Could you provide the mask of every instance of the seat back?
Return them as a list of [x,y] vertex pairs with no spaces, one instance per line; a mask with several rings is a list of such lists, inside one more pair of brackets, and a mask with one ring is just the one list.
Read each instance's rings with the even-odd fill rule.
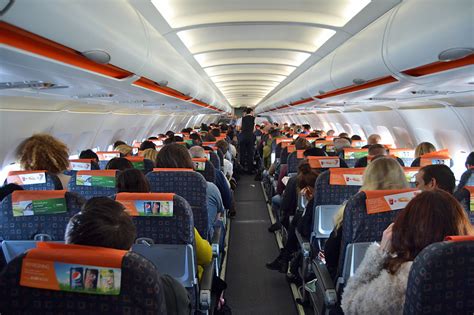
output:
[[458,190],[454,193],[455,197],[461,204],[467,213],[472,224],[474,224],[474,186],[465,186],[459,190]]
[[406,205],[419,191],[415,189],[402,189],[400,190],[370,191],[361,191],[349,199],[344,211],[342,231],[341,253],[340,254],[338,273],[340,276],[343,265],[347,245],[353,243],[380,241],[384,230],[393,222],[399,211],[403,209]]
[[143,157],[139,156],[129,156],[125,158],[130,161],[135,169],[137,169],[141,171],[145,174],[153,170],[154,165],[152,161]]
[[448,241],[431,244],[421,251],[414,260],[408,279],[404,308],[404,315],[421,314],[439,315],[444,314],[474,314],[474,237],[466,238],[461,241]]
[[121,155],[119,151],[99,151],[95,153],[98,155],[99,159],[99,163],[100,169],[104,170],[108,162],[109,161],[114,158],[117,157],[121,157]]
[[[340,169],[332,169],[325,171],[319,175],[316,181],[315,186],[314,199],[315,197],[315,207],[322,205],[340,205],[358,192],[360,188],[361,184],[357,185],[357,178],[356,174],[351,174],[351,170],[351,169],[344,168],[339,171],[336,171]],[[335,176],[336,172],[340,173],[344,169],[344,173],[338,177],[343,177],[344,180],[335,181]],[[345,182],[343,175],[346,173],[352,176]]]
[[60,180],[57,175],[51,173],[44,170],[38,170],[36,171],[10,171],[5,184],[16,184],[21,186],[25,190],[59,190],[63,189],[62,184]]
[[207,159],[205,158],[193,158],[192,160],[194,165],[194,169],[199,173],[203,175],[206,180],[206,181],[214,183],[216,182],[216,173],[215,175],[216,170],[212,163]]
[[78,171],[83,170],[99,170],[100,168],[99,164],[92,159],[72,159],[74,160],[69,160],[70,164],[70,169],[65,171],[64,172],[65,175],[72,176]]
[[220,171],[221,167],[220,159],[216,152],[210,150],[205,152],[208,154],[208,160],[213,164],[214,168],[219,169]]
[[193,214],[190,206],[185,199],[173,193],[119,193],[115,196],[115,200],[123,204],[131,215],[137,231],[137,238],[149,238],[156,244],[193,244],[194,240],[194,229]]
[[313,228],[312,237],[318,239],[328,239],[331,233],[334,228],[334,217],[338,211],[341,205],[320,205],[315,207],[314,211],[315,211],[313,218]]
[[[126,310],[131,313],[138,314],[167,314],[163,288],[159,274],[155,266],[149,261],[136,253],[106,248],[72,245],[56,244],[40,242],[37,247],[32,249],[11,261],[0,276],[0,313],[28,313],[49,314],[82,313],[95,314],[99,313],[120,314]],[[38,274],[49,281],[38,281]]]
[[288,166],[288,174],[295,173],[299,172],[298,171],[298,166],[302,158],[298,158],[297,156],[297,152],[295,151],[296,152],[289,153],[287,162]]
[[345,251],[345,258],[343,267],[342,276],[345,284],[347,281],[351,276],[353,276],[363,259],[367,250],[372,243],[373,242],[361,242],[357,243],[348,244]]
[[15,191],[4,199],[0,204],[0,240],[33,240],[35,237],[46,234],[54,241],[60,240],[64,240],[65,229],[67,224],[72,216],[79,212],[85,200],[77,194],[71,193],[64,191],[52,190],[54,191]]
[[203,238],[207,238],[209,229],[208,224],[207,195],[207,183],[204,177],[191,169],[154,169],[154,171],[147,174],[146,177],[150,184],[151,192],[163,192],[174,193],[182,197],[188,202],[191,207],[193,214],[194,225]]
[[116,187],[116,182],[119,171],[115,170],[93,170],[89,171],[79,171],[72,175],[68,185],[68,190],[72,192],[76,193],[82,196],[87,199],[95,197],[106,196],[111,196],[115,194],[117,190]]

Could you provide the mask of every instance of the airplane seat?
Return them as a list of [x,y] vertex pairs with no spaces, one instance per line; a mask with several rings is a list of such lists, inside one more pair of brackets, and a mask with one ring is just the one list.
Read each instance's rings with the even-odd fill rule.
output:
[[[100,167],[98,163],[92,160],[91,160],[87,162],[80,162],[78,163],[84,164],[86,168],[83,170],[100,170]],[[72,176],[78,171],[83,169],[78,168],[74,168],[74,165],[72,165],[72,169],[68,170],[67,170],[63,172],[65,175]],[[76,162],[74,160],[70,160],[71,164]],[[76,160],[79,161],[81,160]]]
[[[104,313],[119,314],[126,312],[137,314],[167,314],[162,282],[158,271],[152,263],[137,253],[107,248],[72,245],[57,244],[38,242],[38,246],[15,258],[9,263],[0,276],[0,313],[33,314],[33,313],[50,314],[81,313],[94,314]],[[36,280],[38,273],[48,279],[47,283]],[[49,273],[44,271],[44,266],[50,266]]]
[[60,190],[64,189],[61,182],[59,178],[56,174],[51,173],[44,170],[35,170],[33,171],[10,171],[6,180],[4,184],[8,184],[13,183],[21,186],[25,190]]
[[114,195],[117,191],[116,186],[116,181],[120,171],[114,170],[92,170],[90,171],[78,171],[73,174],[69,182],[68,187],[68,191],[76,193],[80,195],[86,199],[90,199],[94,197],[110,196]]
[[208,230],[209,232],[208,220],[208,216],[206,196],[207,184],[205,178],[197,172],[195,172],[191,169],[154,169],[154,171],[147,174],[146,177],[150,184],[151,192],[159,192],[174,193],[182,197],[190,204],[193,214],[194,225],[204,239],[209,239]]
[[72,216],[80,211],[85,199],[79,195],[71,192],[53,190],[51,191],[25,191],[15,191],[4,199],[0,204],[0,238],[3,240],[31,240],[45,235],[49,236],[50,240],[64,240],[64,235],[66,226]]
[[[283,147],[282,149],[282,143],[278,143],[277,145],[275,141],[275,148],[274,150],[275,154],[275,158],[277,159],[281,158],[281,155],[284,149]],[[272,143],[272,149],[273,147],[273,141]]]
[[[421,157],[418,157],[414,159],[411,163],[410,167],[420,167],[421,159]],[[451,158],[450,160],[450,164],[449,166],[451,169],[454,165],[454,162]]]
[[152,171],[154,167],[154,163],[150,160],[143,157],[137,156],[129,156],[125,158],[130,161],[135,169],[137,169],[141,171],[145,174]]
[[[207,182],[216,183],[216,169],[212,163],[208,160],[206,158],[204,165],[204,169],[200,169],[197,167],[195,167],[195,170],[199,173],[203,175]],[[193,159],[193,162],[199,162],[198,159]]]
[[298,159],[297,157],[297,153],[296,151],[291,153],[288,156],[288,162],[287,160],[288,168],[288,174],[293,174],[298,172],[298,166],[300,162],[303,159]]
[[154,167],[154,163],[153,161],[148,159],[144,159],[144,174],[146,174],[152,171]]
[[472,209],[471,200],[471,194],[474,194],[474,186],[464,186],[464,187],[458,190],[454,193],[454,197],[459,201],[467,213],[472,224],[474,224],[474,209]]
[[471,169],[466,170],[461,176],[459,183],[456,189],[457,192],[459,190],[466,186],[474,186],[474,176],[472,176],[472,174],[474,170],[473,168],[469,168]]
[[219,159],[219,167],[215,167],[216,169],[221,170],[221,166],[222,168],[224,164],[224,155],[221,151],[217,149],[215,152],[217,155]]
[[[346,205],[343,216],[341,249],[340,254],[337,274],[341,277],[348,244],[354,243],[380,241],[384,230],[393,222],[398,214],[414,196],[417,190],[413,189],[402,189],[400,190],[372,191],[362,191],[350,198]],[[390,201],[382,201],[384,207],[380,209],[380,199],[386,200]],[[342,281],[341,286],[345,285]]]
[[408,280],[403,315],[438,314],[474,314],[474,237],[470,236],[454,236],[452,237],[447,237],[447,241],[440,242],[432,244],[423,249],[417,256],[414,261],[410,271]]
[[209,161],[213,164],[214,168],[220,170],[221,168],[221,162],[217,153],[213,151],[209,151]]

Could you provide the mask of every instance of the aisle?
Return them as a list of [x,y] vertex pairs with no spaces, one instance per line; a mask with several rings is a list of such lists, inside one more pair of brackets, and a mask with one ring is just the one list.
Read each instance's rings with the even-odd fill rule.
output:
[[237,216],[233,219],[230,234],[229,255],[227,264],[226,279],[228,286],[226,293],[226,299],[234,314],[255,314],[262,315],[267,314],[284,315],[297,314],[291,291],[284,274],[269,270],[265,267],[265,263],[274,259],[278,254],[278,248],[274,234],[267,232],[270,222],[267,209],[260,183],[253,180],[253,176],[245,176],[239,181],[235,196],[236,202]]

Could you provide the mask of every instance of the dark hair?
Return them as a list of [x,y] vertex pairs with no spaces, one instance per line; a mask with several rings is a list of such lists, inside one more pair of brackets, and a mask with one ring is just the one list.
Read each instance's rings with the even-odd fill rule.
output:
[[358,135],[353,135],[351,138],[352,141],[357,140],[362,140],[362,138]]
[[311,156],[327,156],[327,155],[324,150],[323,150],[320,148],[308,148],[310,149],[306,149],[303,153],[304,157]]
[[119,174],[117,180],[116,186],[117,188],[117,192],[150,192],[150,187],[148,181],[145,177],[142,171],[135,169],[126,169]]
[[465,211],[459,202],[450,194],[437,188],[436,190],[423,192],[411,200],[405,208],[399,212],[392,229],[391,252],[397,256],[389,256],[384,264],[384,268],[394,275],[405,261],[411,261],[427,246],[433,243],[442,241],[446,236],[457,235],[472,235],[474,231]]
[[307,161],[302,161],[298,167],[297,184],[297,185],[300,190],[306,187],[314,187],[315,182],[320,173],[316,170],[311,168],[311,167]]
[[246,108],[245,111],[246,114],[249,114],[253,112],[253,109],[251,108]]
[[126,145],[126,142],[119,140],[118,140],[114,142],[113,147],[114,149],[119,146],[122,145]]
[[380,155],[378,154],[373,154],[372,152],[376,151],[378,152],[380,150],[385,150],[383,151],[387,152],[387,149],[381,144],[374,144],[369,146],[368,151],[369,155]]
[[169,138],[175,137],[174,136],[174,132],[172,131],[168,131],[164,134]]
[[183,137],[179,136],[174,135],[176,136],[173,137],[173,141],[176,142],[182,142],[184,141]]
[[118,170],[122,171],[124,170],[133,168],[133,164],[127,159],[122,157],[116,157],[108,161],[105,168],[107,170]]
[[13,192],[17,190],[24,190],[23,187],[16,184],[11,183],[0,187],[0,201],[4,199],[6,197]]
[[428,165],[421,168],[419,172],[423,171],[423,177],[424,184],[428,184],[433,178],[436,180],[437,188],[441,189],[451,194],[454,192],[455,186],[455,178],[454,174],[451,170],[447,165],[438,164],[436,165]]
[[216,139],[211,133],[207,133],[203,138],[203,141],[208,142],[212,142],[216,141]]
[[349,138],[348,133],[344,132],[343,132],[341,133],[340,133],[338,137],[341,138],[346,138],[350,140],[351,142],[352,140],[353,139]]
[[90,149],[85,150],[81,151],[79,155],[79,159],[93,159],[97,162],[99,161],[99,157],[98,156],[95,152]]
[[220,149],[223,154],[226,154],[228,150],[229,146],[229,144],[224,140],[220,140],[216,142],[216,146]]
[[471,152],[466,159],[465,166],[467,167],[474,166],[474,152]]
[[81,211],[70,219],[66,233],[66,239],[67,243],[73,244],[111,248],[123,250],[129,250],[133,244],[136,237],[136,228],[130,216],[126,213],[123,205],[107,197],[96,197],[88,200],[83,206]]
[[159,138],[155,136],[150,136],[150,138],[149,136],[147,140],[151,141],[154,140],[159,140]]
[[309,141],[308,141],[304,138],[303,138],[300,137],[296,139],[294,143],[295,145],[296,150],[305,150],[311,147],[311,145]]
[[166,145],[170,144],[175,143],[174,139],[174,135],[173,138],[166,138],[163,142],[164,145]]
[[143,141],[140,146],[139,149],[141,151],[145,151],[147,149],[156,149],[156,145],[151,141],[146,140],[148,141]]
[[156,163],[156,168],[194,168],[191,156],[185,146],[179,144],[173,143],[174,144],[169,144],[162,147],[157,156]]
[[214,128],[214,129],[211,130],[210,133],[211,134],[215,137],[219,137],[221,133],[219,129]]

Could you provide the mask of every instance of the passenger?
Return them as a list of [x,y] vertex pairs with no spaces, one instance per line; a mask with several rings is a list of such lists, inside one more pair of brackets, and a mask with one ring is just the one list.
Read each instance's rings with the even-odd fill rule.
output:
[[155,164],[156,158],[158,154],[158,151],[150,148],[143,151],[143,155],[144,159],[147,159],[153,162],[153,164]]
[[[106,197],[95,197],[87,201],[83,206],[80,212],[71,218],[66,228],[65,239],[66,244],[71,244],[109,248],[123,250],[130,250],[136,238],[136,228],[131,218],[125,211],[123,205]],[[159,283],[162,283],[164,296],[168,313],[172,310],[180,314],[189,314],[191,307],[189,297],[185,288],[178,282],[168,275],[160,275],[157,273],[148,277],[156,276],[161,278]],[[179,309],[176,310],[177,305]]]
[[416,179],[415,184],[417,188],[423,191],[438,189],[440,189],[452,194],[454,193],[455,185],[455,178],[454,174],[448,166],[441,164],[435,165],[429,165],[422,167],[416,175],[415,174]]
[[[282,273],[286,273],[288,269],[288,265],[294,252],[298,251],[298,242],[295,230],[301,217],[301,214],[297,213],[293,219],[288,229],[288,238],[286,244],[281,250],[279,256],[273,261],[266,264],[267,269],[276,270]],[[305,161],[300,164],[298,168],[298,173],[296,177],[296,187],[299,191],[308,201],[306,208],[307,212],[311,212],[313,207],[313,203],[314,183],[319,175],[319,171],[315,170],[310,167],[309,163]]]
[[[207,195],[208,221],[208,225],[210,229],[210,234],[213,235],[213,228],[216,221],[221,217],[225,210],[223,204],[222,198],[219,189],[215,184],[211,182],[207,182],[207,187],[206,191]],[[201,147],[195,146],[191,148],[190,147],[189,152],[193,158],[205,158],[206,156],[204,149]]]
[[171,138],[173,138],[175,134],[173,131],[168,131],[165,133],[166,137]]
[[156,145],[151,141],[146,140],[148,141],[143,141],[140,146],[139,149],[140,151],[144,151],[148,149],[156,149]]
[[353,135],[351,138],[352,141],[357,140],[355,141],[359,141],[362,140],[361,136],[357,135]]
[[193,144],[190,146],[200,146],[202,145],[202,141],[201,136],[197,133],[191,133],[193,134],[189,134],[191,135],[189,136],[192,141]]
[[23,170],[45,170],[53,174],[57,175],[61,182],[63,190],[64,188],[65,190],[71,177],[62,173],[69,168],[69,153],[66,145],[52,136],[47,134],[36,134],[21,142],[17,149],[16,154],[20,165]]
[[229,146],[228,142],[224,140],[219,140],[221,141],[216,142],[216,145],[225,157],[223,161],[224,163],[223,168],[224,174],[228,180],[232,179],[233,171],[232,154],[229,151]]
[[[408,188],[408,183],[402,168],[394,159],[378,155],[375,157],[365,170],[363,176],[363,184],[359,191],[374,190],[391,190]],[[328,240],[325,245],[323,254],[326,261],[326,266],[333,279],[335,280],[337,273],[342,235],[342,223],[345,206],[345,203],[334,217],[335,226]]]
[[216,140],[216,139],[211,133],[207,133],[203,138],[203,142],[215,142]]
[[349,135],[347,134],[349,133],[344,132],[342,133],[340,133],[338,137],[341,138],[349,138],[350,139]]
[[[191,156],[187,149],[183,146],[179,144],[171,144],[163,147],[159,152],[157,157],[156,164],[157,168],[186,168],[193,169],[194,167]],[[208,242],[203,240],[197,248],[198,262],[199,265],[206,265],[211,262],[212,258],[212,249]],[[196,242],[203,239],[195,228],[195,234]],[[214,198],[213,195],[207,194],[207,200]],[[208,208],[208,218],[210,218],[209,214],[210,210]],[[212,225],[208,227],[212,229]],[[202,267],[200,270],[203,271]]]
[[114,142],[113,147],[114,151],[118,146],[122,145],[126,145],[126,142],[119,140],[118,140]]
[[115,150],[116,151],[120,152],[120,156],[122,157],[131,156],[133,151],[133,149],[132,147],[125,144],[123,144],[116,147]]
[[[379,144],[371,145],[368,149],[368,155],[372,157],[381,156],[386,156],[388,155],[388,151],[383,145]],[[368,164],[368,157],[362,157],[356,161],[355,167],[366,167]],[[397,157],[396,158],[396,159],[401,166],[404,167],[405,166],[403,160]]]
[[107,170],[116,170],[125,171],[123,170],[134,168],[132,163],[127,159],[122,157],[116,157],[108,161],[105,168]]
[[466,159],[465,164],[465,166],[467,170],[463,173],[461,177],[458,185],[456,189],[456,192],[465,187],[471,177],[473,172],[474,166],[474,152],[471,152]]
[[216,137],[216,138],[221,136],[221,133],[219,129],[215,128],[211,130],[210,133],[211,134],[215,137]]
[[425,154],[435,152],[436,150],[435,146],[432,144],[428,142],[421,142],[415,149],[415,158],[411,165],[411,167],[419,167],[420,165],[421,156]]
[[371,134],[367,139],[367,145],[366,145],[361,148],[368,148],[372,145],[379,144],[381,141],[381,136],[377,134]]
[[335,131],[331,129],[332,130],[328,130],[328,133],[327,131],[326,136],[330,137],[335,135]]
[[384,231],[380,246],[376,243],[372,244],[368,249],[363,260],[353,276],[349,280],[342,296],[342,308],[345,314],[402,314],[403,310],[409,272],[414,259],[424,248],[433,243],[440,242],[447,236],[454,235],[474,235],[473,228],[460,204],[449,193],[439,190],[423,192],[410,201],[408,205],[399,213],[395,221]]
[[334,141],[335,155],[336,156],[337,156],[342,159],[344,158],[344,148],[351,148],[351,141],[349,138],[345,137],[341,137],[337,138],[334,138],[333,143]]
[[14,191],[19,190],[24,190],[23,187],[13,183],[11,184],[7,184],[3,186],[0,187],[0,202]]
[[127,169],[121,172],[118,176],[116,185],[118,193],[123,192],[131,192],[135,193],[146,192],[150,192],[150,187],[148,181],[145,177],[142,171],[132,168],[131,169]]
[[179,136],[174,135],[176,136],[173,137],[173,141],[176,142],[182,142],[184,141],[183,137]]
[[241,124],[240,128],[239,141],[239,149],[240,163],[245,171],[250,174],[254,173],[253,172],[253,165],[255,149],[255,141],[256,139],[254,134],[255,120],[254,114],[252,108],[247,108],[244,113]]
[[91,159],[95,161],[93,162],[99,163],[99,158],[97,154],[92,150],[90,149],[85,150],[81,151],[79,155],[79,159]]

